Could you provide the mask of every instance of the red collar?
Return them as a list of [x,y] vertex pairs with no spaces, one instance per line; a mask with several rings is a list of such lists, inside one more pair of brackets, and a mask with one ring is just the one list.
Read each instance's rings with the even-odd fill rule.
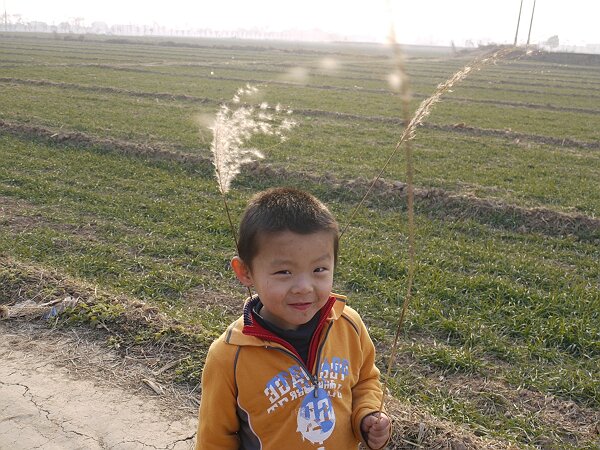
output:
[[[261,326],[254,318],[254,313],[253,309],[260,300],[257,295],[252,298],[248,301],[244,307],[244,325],[242,331],[245,335],[257,337],[261,339],[278,343],[295,355],[299,360],[303,360],[292,345],[282,338]],[[306,366],[311,372],[316,359],[321,333],[329,317],[331,311],[336,301],[336,297],[330,296],[326,303],[320,311],[320,318],[310,342],[308,356],[308,361],[305,361]]]

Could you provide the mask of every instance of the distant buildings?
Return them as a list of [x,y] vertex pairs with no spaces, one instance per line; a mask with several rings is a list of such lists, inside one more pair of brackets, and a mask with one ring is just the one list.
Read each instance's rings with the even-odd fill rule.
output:
[[[121,36],[150,36],[183,37],[228,38],[264,40],[304,41],[321,42],[342,41],[367,42],[375,40],[368,36],[348,36],[336,33],[326,32],[318,29],[306,30],[295,29],[282,31],[268,31],[256,28],[249,29],[219,30],[204,28],[169,28],[155,23],[151,25],[127,24],[115,24],[111,25],[100,21],[95,21],[85,26],[83,18],[75,18],[55,24],[49,24],[39,21],[24,21],[20,14],[9,15],[5,13],[0,15],[0,32],[27,32],[78,35],[64,38],[69,39],[84,39],[85,34]],[[577,53],[600,54],[600,43],[581,45],[566,44],[561,41],[559,45],[555,46],[549,40],[537,43],[538,47],[550,52],[568,52]],[[485,43],[466,39],[464,46],[469,49]]]
[[24,22],[18,14],[11,16],[0,16],[0,32],[27,32],[73,34],[87,34],[133,36],[199,37],[224,38],[284,40],[307,41],[334,41],[349,40],[349,38],[338,34],[325,32],[317,29],[307,30],[266,31],[258,29],[217,30],[205,28],[185,29],[169,28],[156,23],[152,25],[120,24],[109,25],[104,22],[96,21],[87,26],[83,25],[83,19],[74,19],[69,22],[64,21],[57,24],[49,24],[37,21]]

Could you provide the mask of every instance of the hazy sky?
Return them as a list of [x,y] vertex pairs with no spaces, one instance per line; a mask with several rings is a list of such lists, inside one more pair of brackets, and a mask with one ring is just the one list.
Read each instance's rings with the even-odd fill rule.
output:
[[[227,29],[244,28],[261,28],[271,31],[290,29],[319,29],[348,35],[369,36],[383,41],[389,28],[388,6],[386,0],[169,0],[101,0],[93,2],[88,0],[0,0],[9,15],[21,13],[23,21],[38,20],[56,24],[78,17],[84,18],[84,25],[96,21],[103,21],[109,24],[158,24],[170,27]],[[466,39],[489,41],[500,43],[513,43],[520,0],[426,0],[408,1],[390,0],[399,43],[435,43],[447,45],[451,39],[461,44]],[[600,43],[600,0],[537,0],[531,40],[535,43],[556,34],[563,44]],[[533,0],[524,0],[519,41],[526,41]]]

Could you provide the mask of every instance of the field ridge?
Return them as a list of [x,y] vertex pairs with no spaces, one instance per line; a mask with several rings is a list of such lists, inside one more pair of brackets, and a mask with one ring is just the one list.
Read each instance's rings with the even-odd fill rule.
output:
[[[420,202],[416,210],[422,209],[431,216],[442,219],[467,217],[492,226],[516,230],[520,232],[537,232],[553,236],[572,235],[584,240],[600,240],[600,219],[580,214],[568,214],[543,207],[529,208],[513,205],[490,199],[481,198],[470,195],[458,195],[439,188],[417,188],[414,195]],[[212,169],[212,159],[204,155],[187,153],[162,145],[150,145],[137,142],[111,138],[101,138],[78,131],[55,130],[47,127],[5,121],[0,119],[0,132],[30,138],[39,139],[56,144],[97,148],[101,150],[160,160],[170,161],[183,164],[197,164]],[[299,178],[327,184],[334,188],[352,192],[358,196],[367,191],[372,180],[361,178],[345,180],[339,179],[331,174],[320,175],[306,172],[294,171],[268,164],[254,162],[246,167],[250,175],[258,177],[272,177],[282,179]],[[381,179],[374,185],[374,194],[381,200],[393,202],[406,199],[406,184],[399,181]]]
[[[72,89],[85,92],[96,92],[126,95],[143,98],[161,98],[171,100],[178,100],[202,103],[217,104],[222,103],[218,100],[190,95],[164,92],[150,92],[138,91],[108,86],[89,85],[40,79],[26,79],[11,77],[0,77],[0,83],[11,83],[25,85],[46,86],[64,89]],[[544,104],[498,100],[451,96],[446,101],[463,103],[486,104],[540,110],[569,112],[596,115],[600,115],[600,109],[596,109],[577,107],[568,107],[549,104]],[[354,92],[358,91],[391,95],[396,95],[387,89],[344,87],[324,85],[310,85],[309,88],[328,90]],[[265,83],[265,80],[254,80],[216,76],[211,76],[210,79],[256,83]],[[268,80],[268,84],[288,86],[300,86],[296,83]],[[415,98],[426,99],[428,95],[416,92],[411,95]],[[367,116],[359,116],[366,118],[362,120],[374,120]],[[589,95],[581,95],[586,98],[595,97]],[[573,97],[569,93],[563,95]],[[515,91],[523,93],[530,91]]]
[[[508,129],[495,129],[470,126],[464,123],[450,124],[437,124],[428,122],[419,125],[425,129],[438,130],[479,137],[485,136],[502,138],[514,141],[515,139],[560,147],[568,147],[590,149],[600,149],[600,140],[586,141],[570,138],[565,138],[529,133],[519,132]],[[48,80],[27,80],[2,77],[0,82],[25,84],[54,87],[66,89],[75,89],[90,92],[98,92],[110,94],[119,94],[142,98],[160,98],[168,100],[180,100],[203,104],[212,104],[217,105],[222,102],[211,98],[164,92],[154,93],[150,92],[136,91],[114,87],[90,86],[73,83],[56,82]],[[327,117],[349,121],[357,120],[376,123],[387,123],[397,125],[403,125],[402,119],[394,117],[364,115],[314,109],[299,108],[294,110],[295,114],[304,116]],[[581,108],[566,108],[555,106],[548,107],[543,105],[521,104],[517,102],[505,102],[503,106],[520,107],[530,107],[534,109],[543,109],[557,111],[563,111],[593,114],[600,114],[600,110],[592,110]],[[481,103],[490,104],[499,103],[481,99]],[[457,99],[457,101],[471,102],[471,99],[461,99]]]

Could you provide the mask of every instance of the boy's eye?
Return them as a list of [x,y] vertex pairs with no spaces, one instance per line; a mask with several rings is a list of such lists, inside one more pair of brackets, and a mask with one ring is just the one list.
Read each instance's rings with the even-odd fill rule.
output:
[[279,270],[281,271],[277,271],[273,274],[279,275],[278,274],[286,275],[292,273],[288,270]]
[[319,267],[315,269],[314,272],[319,273],[324,272],[328,269],[325,267]]

